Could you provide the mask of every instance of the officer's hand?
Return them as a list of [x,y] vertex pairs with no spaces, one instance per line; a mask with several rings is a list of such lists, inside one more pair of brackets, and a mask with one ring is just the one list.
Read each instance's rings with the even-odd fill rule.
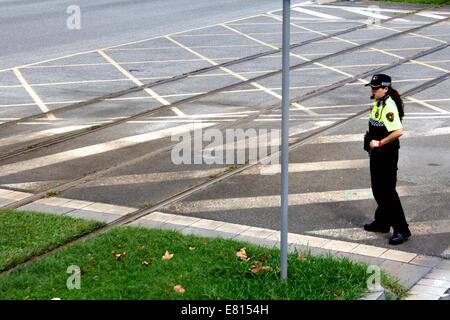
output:
[[371,140],[370,144],[370,148],[374,148],[379,147],[380,144],[379,141],[375,140]]

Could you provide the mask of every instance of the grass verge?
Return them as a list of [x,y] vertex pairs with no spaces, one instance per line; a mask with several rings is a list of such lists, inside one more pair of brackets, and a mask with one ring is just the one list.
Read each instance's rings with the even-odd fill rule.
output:
[[102,223],[47,214],[7,209],[9,210],[0,210],[0,271],[20,263],[35,255],[41,254],[103,225]]
[[[193,236],[184,236],[178,232],[130,227],[120,227],[82,242],[80,242],[26,266],[21,266],[9,273],[0,277],[0,299],[50,299],[54,298],[69,299],[184,299],[195,300],[234,299],[238,300],[269,299],[292,299],[311,300],[358,299],[365,292],[367,277],[367,265],[354,263],[347,259],[338,260],[330,257],[316,257],[306,253],[289,254],[289,276],[286,282],[279,281],[279,250],[265,248],[242,242],[222,239],[212,239]],[[242,259],[235,254],[245,246],[245,251],[240,251]]]

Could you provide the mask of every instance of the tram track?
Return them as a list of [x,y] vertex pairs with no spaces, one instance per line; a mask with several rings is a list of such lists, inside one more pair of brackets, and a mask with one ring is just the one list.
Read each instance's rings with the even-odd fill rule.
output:
[[[158,112],[189,103],[241,86],[262,80],[279,74],[283,71],[280,69],[242,81],[215,89],[176,101],[168,105],[161,105],[155,108],[141,112],[131,116],[119,119],[106,123],[68,132],[63,134],[56,135],[50,138],[38,141],[16,149],[7,152],[0,155],[0,161],[1,161],[66,141],[88,134],[124,123],[138,119],[145,116],[150,116]],[[290,66],[290,70],[294,70],[300,68],[331,58],[357,50],[364,47],[370,46],[379,42],[388,40],[399,36],[417,31],[449,20],[450,17],[435,21],[396,33],[387,36],[383,38],[375,39],[365,43],[351,47],[311,60]],[[28,117],[16,120],[5,123],[2,125],[25,121]],[[211,71],[217,68],[223,67],[224,64],[209,67]],[[408,15],[414,13],[406,13],[390,18],[397,19],[402,16]],[[151,85],[136,87],[138,91],[143,90]],[[337,35],[329,35],[317,38],[335,37]],[[257,58],[248,58],[254,56],[250,56],[241,59],[246,59],[251,60]],[[99,100],[93,99],[96,101],[88,104],[100,102],[105,98]],[[282,49],[270,50],[271,54],[275,51],[278,52]],[[189,76],[183,76],[177,80],[183,79]],[[54,109],[48,113],[56,112]],[[161,80],[162,81],[168,81],[171,79]],[[228,63],[235,63],[232,60]],[[345,32],[350,32],[348,28]],[[305,44],[296,44],[299,46]],[[198,70],[192,72],[201,72]],[[42,113],[40,116],[47,114]],[[158,85],[154,84],[151,87]]]
[[[195,193],[210,187],[225,180],[235,176],[246,170],[250,169],[271,158],[280,154],[280,150],[260,159],[254,163],[247,163],[236,168],[227,171],[209,180],[190,187],[184,190],[169,196],[148,208],[137,210],[120,217],[93,231],[82,235],[64,244],[49,250],[45,253],[33,256],[22,262],[12,266],[0,272],[0,276],[4,275],[19,267],[33,262],[39,259],[77,243],[91,238],[97,235],[108,231],[115,227],[123,226],[127,225],[164,207],[171,205],[188,197]],[[363,110],[328,126],[320,129],[302,138],[298,138],[289,143],[289,151],[298,148],[316,138],[331,130],[339,127],[367,113],[367,110]],[[410,96],[425,89],[432,87],[446,80],[450,77],[450,73],[447,73],[405,91],[402,95],[404,97]]]
[[[99,178],[111,172],[120,168],[129,166],[161,153],[169,151],[173,148],[173,143],[167,146],[153,151],[143,156],[107,168],[84,176],[51,188],[7,205],[6,208],[18,208],[38,200],[50,193],[60,193],[79,186]],[[388,65],[366,71],[353,77],[342,80],[329,85],[309,92],[301,96],[290,99],[289,103],[290,105],[308,100],[330,92],[351,83],[358,81],[359,79],[397,67],[407,62],[447,48],[450,44],[446,43],[420,52],[411,56],[395,62]],[[259,111],[229,123],[226,123],[213,127],[220,130],[241,124],[250,123],[257,118],[265,114],[278,110],[281,106],[277,103],[269,106]]]

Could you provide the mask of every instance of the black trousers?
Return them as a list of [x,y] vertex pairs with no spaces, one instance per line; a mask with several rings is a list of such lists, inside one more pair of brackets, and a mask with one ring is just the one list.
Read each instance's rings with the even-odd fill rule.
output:
[[406,221],[403,209],[397,192],[396,191],[397,173],[398,167],[397,167],[399,152],[399,148],[384,148],[380,149],[376,148],[371,150],[370,155],[370,164],[371,182],[373,195],[378,205],[375,214],[375,220],[376,224],[382,227],[392,226],[395,232],[404,232],[408,230],[408,225]]

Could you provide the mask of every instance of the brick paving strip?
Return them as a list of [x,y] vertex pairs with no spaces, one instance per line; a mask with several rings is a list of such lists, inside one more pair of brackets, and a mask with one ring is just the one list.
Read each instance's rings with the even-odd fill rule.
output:
[[[377,265],[391,276],[399,280],[401,284],[409,290],[409,295],[405,300],[433,300],[446,299],[450,290],[450,260],[391,249],[384,248],[350,242],[329,239],[306,235],[288,233],[289,251],[309,251],[314,255],[324,255],[328,254],[341,258],[346,257],[354,261]],[[143,227],[176,230],[185,235],[193,235],[209,237],[216,237],[244,241],[267,247],[279,247],[280,235],[279,231],[217,221],[158,212],[154,212],[149,215],[134,221],[130,225]],[[29,210],[100,221],[108,223],[120,217],[139,209],[94,202],[84,201],[55,197],[51,197],[39,200],[19,208],[19,210]],[[0,206],[28,197],[29,193],[0,189]],[[365,300],[384,299],[384,291],[370,292],[361,299]]]

